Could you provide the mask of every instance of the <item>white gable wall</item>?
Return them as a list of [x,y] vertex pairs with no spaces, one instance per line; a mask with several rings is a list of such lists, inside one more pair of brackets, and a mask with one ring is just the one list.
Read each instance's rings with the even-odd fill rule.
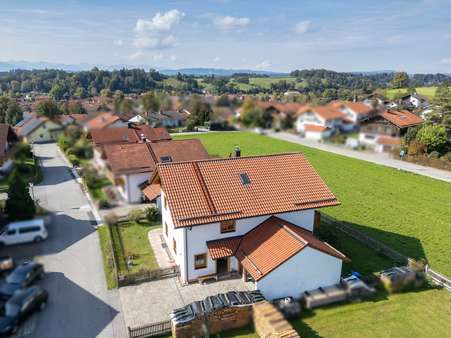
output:
[[342,264],[341,260],[310,247],[306,247],[297,254],[289,259],[260,280],[256,282],[256,288],[262,292],[266,299],[270,300],[290,296],[295,298],[299,298],[303,292],[315,289],[319,287],[324,287],[336,284],[340,281]]
[[142,192],[139,186],[140,185],[148,180],[150,172],[146,172],[142,173],[125,175],[125,184],[124,191],[125,197],[129,203],[137,203],[141,202]]

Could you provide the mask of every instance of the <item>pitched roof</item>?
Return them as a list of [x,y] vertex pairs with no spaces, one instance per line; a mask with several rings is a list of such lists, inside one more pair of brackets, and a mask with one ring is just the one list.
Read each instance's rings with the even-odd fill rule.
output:
[[329,128],[325,126],[316,125],[312,124],[304,124],[304,130],[310,132],[324,132],[328,130]]
[[310,232],[300,227],[279,218],[272,216],[250,231],[243,236],[228,238],[207,243],[210,255],[214,260],[222,257],[235,256],[256,281],[267,275],[282,264],[305,248],[309,247],[342,260],[349,260],[343,254],[326,243],[318,239]]
[[104,145],[104,150],[108,166],[115,175],[148,172],[153,172],[156,168],[157,163],[163,162],[163,157],[169,157],[172,162],[183,161],[190,159],[205,159],[209,157],[207,152],[199,139],[189,139],[187,140],[178,140],[164,141],[156,143],[139,143],[117,144],[110,144]]
[[[151,183],[159,179],[168,200],[174,223],[176,228],[233,219],[243,218],[337,205],[338,201],[310,164],[302,153],[290,153],[261,156],[206,160],[164,164],[158,165],[158,175],[154,175]],[[248,179],[250,183],[246,184]]]
[[339,108],[344,106],[356,113],[356,114],[361,115],[367,115],[373,112],[374,110],[373,108],[366,104],[362,102],[342,101],[338,101],[338,100],[330,103],[331,106],[335,108]]
[[[27,119],[22,123],[20,123],[15,127],[16,133],[20,136],[26,136],[33,132],[35,130],[40,126],[50,120],[47,117],[43,116],[38,116],[34,114]],[[55,121],[52,122],[56,123]]]
[[134,143],[143,142],[144,139],[153,142],[165,140],[171,140],[171,137],[165,128],[153,128],[147,125],[136,125],[138,126],[126,127],[120,127],[100,129],[93,130],[90,132],[90,136],[96,145],[109,144],[117,144]]
[[317,106],[315,107],[305,106],[299,109],[297,113],[297,116],[301,115],[307,112],[311,112],[315,113],[325,120],[327,121],[345,118],[345,114],[339,110],[335,107],[329,105],[327,106]]
[[406,110],[398,111],[391,110],[387,110],[381,114],[382,117],[400,128],[404,128],[419,125],[423,123],[424,121],[422,118]]
[[86,123],[85,126],[88,130],[92,130],[105,128],[114,123],[120,120],[120,118],[112,113],[108,112],[103,112],[105,113],[101,113],[97,116]]

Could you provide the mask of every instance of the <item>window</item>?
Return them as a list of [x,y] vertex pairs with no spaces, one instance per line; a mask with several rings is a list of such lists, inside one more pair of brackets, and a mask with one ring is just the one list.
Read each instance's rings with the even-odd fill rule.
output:
[[164,224],[164,228],[166,236],[167,238],[168,234],[168,226],[166,222]]
[[170,156],[161,156],[160,159],[161,163],[171,163],[172,161],[172,157]]
[[205,254],[199,254],[194,256],[194,268],[197,269],[202,269],[207,267],[207,255]]
[[177,253],[177,243],[174,237],[173,240],[173,250],[176,255]]
[[251,182],[249,177],[247,173],[240,173],[240,179],[242,184],[245,185],[249,185]]
[[28,227],[20,228],[19,231],[20,234],[34,232],[38,232],[42,229],[40,227],[36,226],[34,227]]
[[236,230],[236,222],[233,220],[227,220],[229,221],[224,221],[220,223],[220,232],[223,233],[235,232]]

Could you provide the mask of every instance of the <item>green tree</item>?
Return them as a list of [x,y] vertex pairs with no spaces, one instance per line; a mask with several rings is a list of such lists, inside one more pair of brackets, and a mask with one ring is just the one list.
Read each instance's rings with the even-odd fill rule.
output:
[[58,100],[62,100],[66,92],[64,88],[60,85],[59,84],[55,84],[51,89],[49,93],[49,94],[53,99]]
[[124,95],[122,91],[118,90],[116,90],[113,96],[113,100],[114,108],[115,112],[119,112],[121,107],[122,102],[124,99]]
[[128,113],[132,112],[133,108],[133,101],[132,101],[129,99],[124,99],[121,103],[119,111],[123,113]]
[[83,87],[77,87],[73,95],[74,97],[79,99],[83,99],[87,97],[87,92],[85,88]]
[[14,170],[9,180],[8,197],[6,201],[5,208],[6,213],[11,221],[20,220],[25,220],[33,218],[35,216],[36,210],[34,202],[30,195],[28,187],[24,180],[21,178],[16,170]]
[[159,111],[160,107],[160,103],[159,101],[153,92],[148,92],[144,94],[143,94],[140,99],[143,106],[144,111],[147,113],[155,112]]
[[263,117],[263,113],[261,109],[256,106],[254,100],[248,96],[243,103],[241,110],[240,119],[245,127],[264,127],[265,123]]
[[426,145],[427,149],[429,153],[433,151],[443,152],[446,146],[447,142],[447,135],[445,127],[440,125],[435,125],[429,124],[424,126],[417,132],[417,139]]
[[53,119],[60,115],[61,113],[55,101],[51,99],[47,100],[46,100],[39,102],[39,103],[36,110],[38,115],[40,116],[44,116],[50,119]]
[[391,86],[394,88],[401,88],[408,87],[409,83],[409,78],[407,73],[405,72],[397,72],[399,73],[395,73],[395,74],[392,81],[391,82]]

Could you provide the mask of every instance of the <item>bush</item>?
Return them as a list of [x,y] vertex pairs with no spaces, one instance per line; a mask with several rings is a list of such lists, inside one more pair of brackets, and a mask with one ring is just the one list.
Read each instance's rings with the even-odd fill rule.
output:
[[436,151],[432,151],[429,155],[429,158],[435,159],[439,159],[440,155],[440,153]]
[[419,155],[424,154],[426,146],[425,145],[425,144],[418,140],[415,140],[411,141],[408,147],[408,155]]
[[79,166],[80,165],[80,161],[78,157],[76,155],[72,154],[71,153],[68,157],[68,158],[72,165],[77,166]]
[[160,214],[158,209],[156,206],[152,206],[145,209],[145,215],[146,219],[150,222],[158,221],[160,218]]
[[128,218],[132,221],[139,223],[140,220],[144,218],[144,214],[143,210],[137,208],[135,209],[130,210],[128,214]]
[[425,125],[417,132],[417,139],[426,145],[428,152],[436,151],[441,152],[447,143],[447,135],[446,130],[444,126],[436,125]]
[[16,145],[16,149],[15,158],[19,160],[24,160],[27,158],[31,158],[32,156],[31,146],[29,144],[25,143],[20,143]]
[[451,151],[448,152],[443,156],[445,160],[450,161],[451,163]]
[[61,135],[58,139],[58,146],[65,152],[70,147],[70,143],[67,137],[63,135]]

